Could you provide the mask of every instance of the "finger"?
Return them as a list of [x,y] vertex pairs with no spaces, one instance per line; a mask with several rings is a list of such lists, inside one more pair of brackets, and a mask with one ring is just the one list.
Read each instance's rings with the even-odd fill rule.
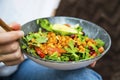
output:
[[20,57],[22,58],[12,61],[7,61],[3,62],[6,66],[10,66],[19,64],[24,61],[24,57]]
[[10,23],[10,27],[14,30],[20,30],[21,29],[21,25],[15,22],[11,24]]
[[1,26],[0,29],[0,34],[2,32],[6,32]]
[[13,31],[9,32],[6,32],[0,33],[0,44],[3,44],[11,42],[16,40],[22,37],[23,35],[24,37],[24,32],[22,31]]
[[20,47],[18,50],[12,53],[11,53],[4,55],[0,55],[0,62],[11,61],[19,59],[24,56],[23,55],[21,52]]
[[89,66],[94,67],[95,67],[96,63],[96,61],[94,62]]
[[17,50],[19,47],[19,43],[16,41],[6,44],[2,45],[0,45],[0,55],[7,54],[8,52],[8,54],[13,52],[17,51]]

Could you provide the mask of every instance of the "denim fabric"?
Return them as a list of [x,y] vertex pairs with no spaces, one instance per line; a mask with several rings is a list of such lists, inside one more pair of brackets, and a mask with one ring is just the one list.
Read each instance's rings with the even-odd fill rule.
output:
[[45,67],[42,66],[28,59],[26,60],[20,65],[18,70],[8,78],[4,79],[7,80],[102,80],[101,76],[99,74],[92,70],[88,68],[84,68],[75,70],[61,71],[63,70],[56,70]]

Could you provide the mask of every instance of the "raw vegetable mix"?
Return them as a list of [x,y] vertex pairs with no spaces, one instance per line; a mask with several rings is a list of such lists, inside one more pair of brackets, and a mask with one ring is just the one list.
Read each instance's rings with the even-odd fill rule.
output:
[[26,43],[22,45],[22,49],[26,50],[28,54],[30,54],[36,57],[37,57],[41,58],[45,60],[62,61],[75,61],[84,60],[88,59],[93,58],[103,53],[104,51],[104,42],[100,39],[94,39],[90,38],[83,32],[83,28],[78,24],[74,25],[66,24],[54,24],[50,23],[47,19],[38,19],[36,22],[36,24],[40,26],[39,31],[37,32],[30,32],[27,36],[23,37],[23,41]]

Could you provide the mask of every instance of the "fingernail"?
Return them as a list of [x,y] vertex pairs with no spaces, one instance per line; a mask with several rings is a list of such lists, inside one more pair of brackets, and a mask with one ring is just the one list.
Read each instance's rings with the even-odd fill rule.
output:
[[23,31],[19,31],[19,34],[22,38],[24,36],[24,32]]

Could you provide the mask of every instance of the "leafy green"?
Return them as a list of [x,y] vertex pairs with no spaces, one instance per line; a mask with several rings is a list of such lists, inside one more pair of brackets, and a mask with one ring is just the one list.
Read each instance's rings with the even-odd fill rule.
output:
[[34,48],[27,47],[27,49],[26,49],[28,53],[32,55],[32,56],[39,57],[36,53],[36,50],[35,52]]
[[78,34],[84,34],[80,32],[84,31],[83,30],[83,29],[79,24],[76,24],[75,27],[76,31],[77,29]]
[[63,54],[60,58],[61,58],[61,61],[69,61],[70,59],[69,58],[70,56],[66,53],[67,54]]
[[58,57],[58,52],[54,52],[52,55],[48,56],[48,59],[51,60],[57,61],[61,61],[60,57]]
[[26,49],[28,47],[25,45],[20,46],[23,48],[21,49]]
[[[48,42],[47,41],[48,39],[45,33],[42,33],[40,29],[38,33],[32,33],[34,32],[28,33],[30,34],[25,37],[22,38],[27,42],[27,44],[36,45],[36,46],[42,43]],[[34,40],[34,42],[30,43],[30,40],[31,42],[33,38]]]
[[39,38],[36,38],[36,43],[45,43],[48,39],[44,36],[39,36]]
[[95,39],[95,40],[97,44],[96,46],[99,47],[104,46],[105,43],[100,39]]
[[96,46],[93,44],[91,44],[91,45],[95,51],[95,52],[99,53],[97,46]]
[[30,35],[27,35],[25,40],[29,41],[33,39],[32,38],[34,37],[34,34],[30,33],[28,34]]
[[85,49],[85,53],[84,58],[87,59],[90,57],[89,51],[90,52],[88,49]]
[[72,40],[68,43],[69,47],[70,48],[66,47],[65,46],[65,51],[66,49],[67,53],[71,53],[71,56],[72,60],[76,60],[75,61],[79,60],[79,56],[75,53],[79,51],[76,49],[78,48],[74,47],[74,43],[75,44],[73,40]]
[[37,22],[38,26],[39,25],[44,29],[48,31],[52,31],[52,27],[53,25],[46,19],[38,19]]

